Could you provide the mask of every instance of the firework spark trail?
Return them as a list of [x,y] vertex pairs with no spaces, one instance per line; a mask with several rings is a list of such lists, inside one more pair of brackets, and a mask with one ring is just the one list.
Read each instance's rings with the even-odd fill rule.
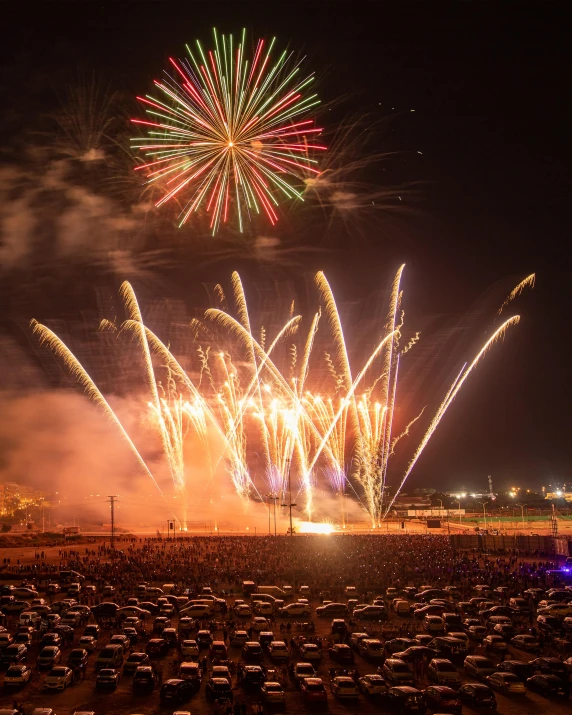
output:
[[[383,502],[391,440],[391,434],[396,393],[399,362],[397,360],[394,367],[393,355],[395,347],[395,336],[389,344],[384,365],[384,373],[387,377],[384,385],[382,402],[384,406],[383,415],[384,425],[380,458],[381,476],[381,493],[379,497]],[[401,264],[394,279],[391,293],[390,308],[386,332],[392,330],[397,338],[400,334],[398,329],[396,332],[396,322],[397,314],[401,300],[400,291],[400,284],[405,264]]]
[[506,306],[522,293],[523,290],[527,287],[533,288],[534,286],[536,276],[534,272],[528,276],[524,279],[513,289],[499,309],[498,314],[500,315]]
[[163,497],[163,493],[150,470],[113,410],[82,365],[71,351],[55,333],[45,326],[32,319],[31,323],[32,333],[38,336],[41,344],[45,344],[61,359],[72,375],[82,387],[92,401],[101,408],[110,421],[115,425],[135,456],[137,461],[144,471],[151,479]]
[[377,346],[366,362],[364,366],[352,384],[349,391],[345,396],[341,406],[336,413],[331,423],[322,439],[318,448],[308,468],[310,472],[314,467],[318,458],[326,446],[329,438],[345,409],[345,402],[352,399],[359,384],[375,359],[385,346],[387,341],[393,337],[394,333],[388,333]]
[[[132,119],[133,123],[147,127],[148,137],[133,139],[134,147],[144,152],[149,161],[135,168],[147,174],[148,182],[163,182],[166,192],[156,205],[187,194],[180,224],[184,224],[192,213],[203,207],[211,214],[211,228],[214,235],[229,216],[229,203],[234,206],[239,232],[243,232],[245,217],[264,212],[273,226],[277,220],[278,196],[302,200],[303,180],[309,175],[320,175],[314,153],[327,148],[311,140],[322,132],[308,118],[310,111],[320,103],[315,94],[305,95],[314,75],[299,79],[300,63],[293,64],[292,53],[283,52],[273,64],[271,58],[275,39],[266,50],[264,40],[259,40],[254,57],[250,60],[246,51],[245,30],[235,52],[233,36],[220,35],[214,30],[214,50],[204,51],[198,40],[195,54],[187,44],[188,60],[177,61],[169,59],[174,71],[162,82],[154,81],[161,99],[149,95],[137,98],[144,106],[149,120]],[[301,184],[300,190],[293,185],[292,179]]]
[[387,515],[405,482],[448,408],[452,403],[465,381],[476,366],[489,349],[499,338],[503,337],[507,330],[512,326],[517,324],[520,320],[520,316],[516,315],[506,320],[500,327],[496,329],[492,336],[487,340],[469,366],[454,382],[454,386],[449,391],[445,399],[441,404],[435,416],[429,426],[422,440],[416,450],[408,466],[397,490],[385,512],[385,516]]
[[[359,422],[355,397],[352,387],[352,373],[342,325],[334,295],[324,273],[320,271],[315,275],[315,281],[323,301],[327,319],[336,346],[337,360],[341,367],[342,389],[346,395],[346,399],[350,400],[348,405],[343,405],[340,414],[342,418],[342,433],[346,434],[348,416],[352,433],[356,438],[356,459],[359,460],[363,449],[363,444],[359,427]],[[343,459],[340,464],[345,464]]]

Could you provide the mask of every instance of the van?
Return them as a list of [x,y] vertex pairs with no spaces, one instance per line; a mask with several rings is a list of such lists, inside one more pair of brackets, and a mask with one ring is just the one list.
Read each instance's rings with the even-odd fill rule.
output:
[[77,582],[72,582],[68,587],[67,592],[69,596],[72,596],[79,595],[81,591],[81,583]]
[[385,680],[393,686],[413,686],[414,682],[412,673],[407,664],[403,660],[394,658],[389,658],[385,660],[382,674]]
[[462,630],[462,618],[458,613],[445,612],[442,616],[446,630]]
[[40,624],[41,620],[40,616],[37,612],[33,611],[23,611],[19,617],[19,626],[30,626],[35,627]]
[[406,616],[410,614],[410,606],[407,600],[398,599],[394,599],[392,603],[393,611],[399,615]]
[[256,594],[269,594],[277,598],[283,598],[287,595],[282,589],[277,586],[258,586],[256,590]]
[[99,654],[96,661],[96,670],[99,670],[103,668],[120,668],[123,662],[123,658],[124,650],[122,645],[115,643],[117,644],[109,644],[102,649]]
[[210,616],[212,612],[210,606],[204,603],[202,604],[192,604],[184,609],[183,610],[184,615],[189,616],[192,618],[202,618]]
[[242,589],[244,594],[248,596],[252,594],[256,589],[256,584],[252,581],[243,581],[242,584]]

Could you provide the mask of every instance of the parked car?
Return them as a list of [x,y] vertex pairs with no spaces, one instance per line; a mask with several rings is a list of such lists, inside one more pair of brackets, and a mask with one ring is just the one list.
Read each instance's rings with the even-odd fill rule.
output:
[[119,684],[120,676],[120,672],[118,669],[110,668],[103,668],[97,673],[96,680],[96,688],[106,690],[115,690]]
[[345,664],[350,664],[354,662],[354,656],[352,651],[349,645],[341,643],[343,644],[335,644],[329,648],[328,652],[330,657],[337,662]]
[[371,696],[377,696],[386,693],[388,689],[386,682],[380,674],[369,674],[359,678],[358,687],[362,693]]
[[562,681],[561,679],[554,675],[549,674],[545,675],[538,674],[531,677],[526,680],[526,687],[532,690],[540,693],[544,696],[568,696],[569,692],[569,684]]
[[51,669],[45,677],[43,687],[46,690],[63,690],[70,685],[71,685],[73,677],[73,672],[70,668],[63,666],[58,666]]
[[138,666],[135,671],[133,677],[133,686],[135,691],[140,692],[149,692],[154,689],[155,681],[155,676],[152,667],[148,665],[144,665],[142,666]]
[[260,695],[263,702],[269,705],[283,704],[285,701],[285,694],[281,684],[274,681],[265,681],[260,688]]
[[487,685],[480,683],[466,683],[459,688],[459,694],[461,701],[474,709],[483,708],[496,709],[496,699],[493,691]]
[[460,714],[462,710],[462,704],[460,696],[456,691],[449,687],[441,685],[433,685],[426,688],[424,692],[426,706],[435,713],[451,713]]
[[300,688],[303,700],[306,704],[315,703],[327,703],[327,691],[321,678],[310,677],[304,679],[300,684]]
[[518,677],[512,673],[504,672],[496,672],[486,677],[486,681],[491,688],[506,695],[511,694],[525,694],[526,690],[524,685]]
[[57,646],[46,646],[39,651],[37,658],[37,665],[40,670],[46,668],[44,669],[52,668],[60,662],[61,658],[61,649]]
[[460,676],[452,662],[450,660],[441,658],[435,658],[430,661],[428,668],[428,675],[430,680],[434,683],[441,685],[451,685],[456,686],[460,685],[461,680]]
[[29,682],[32,676],[32,670],[28,665],[22,664],[12,665],[7,670],[4,680],[4,688],[16,687],[20,687]]
[[393,658],[389,658],[385,660],[382,670],[382,674],[387,683],[394,685],[413,685],[413,675],[407,664],[401,660]]
[[226,700],[233,701],[233,692],[231,686],[226,678],[210,678],[206,685],[205,694],[208,702],[213,702],[218,699],[219,702]]
[[194,680],[170,679],[161,685],[160,696],[161,703],[165,705],[185,703],[198,689],[198,685]]
[[489,658],[482,656],[472,655],[466,657],[464,661],[464,668],[467,675],[481,679],[497,671],[497,668]]
[[346,676],[335,676],[331,682],[331,690],[333,695],[341,699],[356,699],[359,695],[358,688],[352,677]]
[[134,652],[129,655],[124,664],[123,669],[123,675],[133,675],[138,667],[141,666],[150,664],[150,659],[148,654],[140,652]]
[[507,672],[512,673],[517,676],[520,680],[524,681],[533,674],[533,670],[529,663],[517,660],[507,660],[499,663],[497,671],[500,672]]
[[385,697],[384,702],[391,710],[404,714],[409,713],[416,713],[423,715],[426,711],[423,693],[419,690],[411,686],[397,686],[389,689]]

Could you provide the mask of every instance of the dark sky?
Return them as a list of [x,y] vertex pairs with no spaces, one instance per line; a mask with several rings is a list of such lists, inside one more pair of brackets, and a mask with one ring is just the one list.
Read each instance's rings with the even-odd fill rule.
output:
[[[255,35],[275,35],[308,54],[308,64],[318,72],[320,97],[334,109],[322,122],[340,122],[345,116],[367,114],[375,119],[392,117],[378,139],[380,149],[400,152],[394,176],[422,183],[415,211],[385,231],[326,255],[323,260],[339,294],[348,299],[362,297],[402,261],[407,262],[406,287],[414,315],[459,317],[478,301],[491,285],[511,286],[535,270],[537,287],[514,304],[523,320],[503,346],[493,351],[444,421],[410,483],[484,488],[489,472],[499,488],[513,483],[532,486],[572,480],[570,437],[570,302],[569,298],[570,178],[570,40],[564,3],[401,3],[390,9],[377,2],[287,2],[237,3],[106,2],[14,4],[4,8],[3,110],[9,119],[8,143],[23,117],[50,110],[54,94],[75,78],[78,67],[95,73],[127,96],[143,92],[164,66],[167,55],[181,53],[184,44],[197,37],[208,38],[212,25],[223,31],[236,31],[244,26]],[[382,184],[388,178],[379,171],[369,179]]]

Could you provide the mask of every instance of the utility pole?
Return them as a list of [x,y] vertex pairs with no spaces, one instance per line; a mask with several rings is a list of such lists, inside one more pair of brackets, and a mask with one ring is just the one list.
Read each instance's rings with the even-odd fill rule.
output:
[[528,506],[525,504],[521,505],[517,504],[516,506],[521,508],[522,527],[523,531],[525,530],[524,513],[524,507]]
[[111,515],[111,546],[112,552],[115,548],[115,517],[114,515],[115,501],[119,497],[116,495],[109,495],[108,497],[110,505]]
[[484,526],[485,532],[487,529],[487,524],[486,509],[486,505],[489,503],[487,502],[478,502],[483,506],[484,522]]
[[[272,499],[273,503],[274,515],[274,536],[276,537],[277,533],[277,529],[276,508],[276,503],[279,497],[279,495],[274,492],[269,493],[271,494],[266,495],[268,499]],[[271,533],[270,528],[270,508],[269,511],[269,534]]]
[[288,475],[288,480],[289,500],[289,504],[282,504],[283,507],[288,507],[289,509],[290,532],[290,536],[294,536],[293,535],[292,507],[296,506],[296,503],[292,503],[291,482],[291,461],[289,458],[287,463]]

